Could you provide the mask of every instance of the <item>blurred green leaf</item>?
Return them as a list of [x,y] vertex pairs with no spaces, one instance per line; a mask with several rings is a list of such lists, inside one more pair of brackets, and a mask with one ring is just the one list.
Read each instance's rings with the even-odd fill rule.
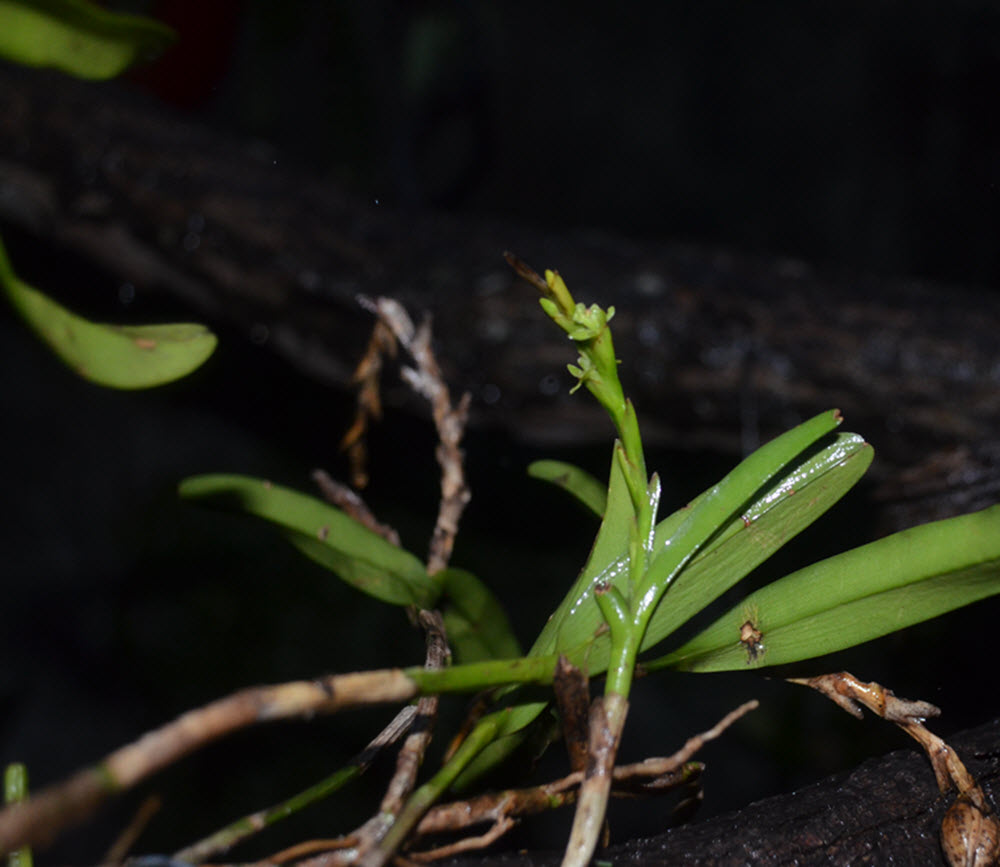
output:
[[461,569],[447,568],[434,577],[442,583],[446,598],[441,608],[450,644],[459,663],[512,659],[523,654],[503,608],[486,585],[473,574]]
[[[4,804],[12,804],[24,802],[29,798],[27,767],[21,763],[11,763],[5,766],[4,779]],[[23,846],[8,853],[5,860],[6,867],[33,867],[33,856],[31,847]]]
[[18,278],[13,271],[4,247],[0,241],[0,283],[13,305],[43,341],[80,376],[99,385],[122,389],[142,389],[174,381],[197,369],[214,351],[218,340],[205,326],[198,324],[177,324],[122,326],[94,323],[72,313]]
[[549,482],[562,488],[573,496],[599,518],[603,516],[606,507],[607,493],[606,485],[585,471],[571,464],[554,460],[538,460],[528,466],[528,476]]
[[[741,669],[752,666],[785,664],[834,652],[896,631],[1000,592],[1000,505],[979,512],[911,528],[801,569],[755,592],[682,647],[654,663],[653,667],[705,672]],[[759,653],[753,654],[740,642],[741,627],[748,621],[761,633]]]
[[290,531],[289,539],[296,547],[357,589],[390,604],[434,607],[440,595],[441,581],[427,575],[425,565],[413,554],[395,546],[338,509],[313,497],[260,479],[239,475],[214,474],[191,477],[180,483],[179,493],[182,497],[220,508],[245,511]]
[[167,26],[154,20],[134,15],[113,13],[85,0],[0,0],[0,56],[23,65],[35,67],[50,67],[84,79],[107,79],[116,76],[135,63],[154,58],[175,40],[176,34]]

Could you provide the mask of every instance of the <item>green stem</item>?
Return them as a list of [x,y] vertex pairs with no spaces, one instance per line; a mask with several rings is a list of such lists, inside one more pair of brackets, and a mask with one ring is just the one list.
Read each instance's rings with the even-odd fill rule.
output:
[[241,841],[337,791],[361,775],[367,769],[367,763],[356,759],[356,763],[342,768],[310,787],[279,803],[241,818],[220,829],[209,836],[175,853],[172,858],[177,862],[192,863],[201,863],[216,854],[225,852]]
[[[4,777],[4,803],[9,805],[25,801],[28,796],[27,770],[23,763],[11,763],[6,766]],[[33,862],[32,849],[28,846],[24,846],[10,852],[7,857],[7,867],[32,867]]]
[[388,861],[403,843],[427,811],[444,793],[460,774],[500,733],[505,710],[489,714],[478,723],[456,752],[428,782],[415,790],[378,845],[359,860],[359,867],[380,867]]
[[558,654],[506,660],[494,660],[455,666],[443,669],[429,670],[420,666],[404,669],[403,673],[415,684],[420,694],[427,694],[481,691],[493,687],[521,683],[552,684]]
[[629,693],[643,631],[636,628],[634,622],[634,616],[618,588],[612,585],[595,593],[595,598],[610,629],[611,647],[607,673],[605,695],[614,693],[626,698]]

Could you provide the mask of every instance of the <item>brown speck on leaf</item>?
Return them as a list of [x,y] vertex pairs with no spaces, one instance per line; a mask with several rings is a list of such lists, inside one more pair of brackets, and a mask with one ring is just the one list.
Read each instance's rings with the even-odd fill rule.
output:
[[157,346],[157,341],[152,338],[134,338],[134,343],[138,348],[146,350],[154,350]]
[[744,645],[747,651],[748,656],[747,661],[748,665],[754,661],[764,652],[765,648],[762,640],[764,635],[756,626],[753,621],[748,619],[744,622],[740,628],[740,643]]
[[325,525],[320,527],[317,533],[317,536],[320,541],[324,541],[328,538],[329,534],[329,527]]

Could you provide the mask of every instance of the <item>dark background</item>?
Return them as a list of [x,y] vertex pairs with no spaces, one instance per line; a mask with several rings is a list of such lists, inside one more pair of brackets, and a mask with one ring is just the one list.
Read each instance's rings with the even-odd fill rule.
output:
[[[678,238],[894,275],[930,277],[963,283],[996,283],[1000,126],[995,109],[1000,11],[992,2],[835,4],[634,2],[618,5],[568,3],[357,2],[213,3],[217,19],[178,20],[188,43],[205,41],[210,58],[229,61],[214,79],[181,49],[156,82],[163,95],[234,129],[280,144],[286,155],[388,204],[507,215],[554,226],[591,225],[644,237]],[[163,4],[167,19],[186,6]]]
[[[995,96],[1000,73],[1000,14],[993,4],[816,4],[630,3],[613,10],[605,4],[557,3],[167,3],[151,10],[179,26],[182,41],[161,65],[135,75],[135,85],[204,121],[276,145],[285,160],[417,219],[427,209],[507,217],[547,227],[587,226],[650,239],[680,239],[817,263],[827,268],[996,286],[999,146]],[[0,729],[3,759],[25,759],[37,784],[52,781],[193,705],[245,685],[418,660],[422,649],[402,617],[341,587],[256,524],[176,504],[173,487],[185,474],[231,469],[306,488],[314,465],[346,473],[335,444],[350,419],[350,398],[313,385],[225,331],[216,358],[191,379],[145,394],[108,393],[74,379],[3,311],[1,408],[7,459]],[[798,785],[905,742],[888,724],[854,721],[830,704],[775,680],[739,675],[663,678],[638,683],[624,755],[670,752],[747,697],[760,697],[765,706],[707,752],[706,813]],[[527,644],[584,558],[593,527],[558,496],[523,478],[523,466],[535,457],[561,456],[603,473],[607,449],[544,449],[479,430],[467,442],[473,498],[453,560],[496,584]],[[163,794],[165,805],[141,849],[165,851],[314,781],[363,746],[389,712],[365,713],[244,733],[197,755],[142,788]],[[1000,610],[990,602],[844,654],[808,670],[844,668],[945,707],[942,734],[1000,713],[990,630]],[[392,412],[373,437],[371,502],[381,518],[397,525],[410,548],[422,554],[437,504],[432,432],[425,422]],[[861,489],[774,565],[772,575],[865,540],[869,506]],[[358,794],[321,807],[262,842],[259,855],[309,835],[328,836],[371,814],[380,792],[375,773]],[[117,292],[113,277],[20,240],[19,254],[35,282],[73,280],[82,294]],[[726,471],[729,456],[659,453],[649,460],[669,481],[667,500],[681,502]],[[68,839],[51,863],[94,861],[138,802],[130,796],[89,833]],[[640,817],[631,804],[614,817],[616,837],[662,829],[666,807]],[[519,840],[558,846],[567,818]],[[177,313],[140,298],[129,314],[155,316]]]

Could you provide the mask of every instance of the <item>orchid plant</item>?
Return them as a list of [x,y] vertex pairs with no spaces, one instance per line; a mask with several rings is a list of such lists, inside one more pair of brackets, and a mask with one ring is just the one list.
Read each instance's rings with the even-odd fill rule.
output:
[[[599,844],[608,796],[623,776],[615,762],[636,673],[670,669],[690,672],[743,671],[814,658],[888,634],[1000,592],[1000,506],[913,528],[803,568],[752,593],[687,641],[670,643],[676,632],[846,495],[870,465],[874,452],[860,435],[840,431],[841,414],[833,408],[799,424],[745,458],[719,482],[661,517],[661,480],[647,467],[636,409],[623,391],[611,329],[615,309],[577,303],[559,273],[537,274],[514,257],[508,259],[519,275],[538,289],[544,314],[565,334],[579,356],[569,367],[574,391],[586,389],[608,414],[615,432],[606,480],[559,462],[538,461],[527,471],[568,491],[601,521],[588,557],[525,654],[496,596],[478,576],[449,564],[450,542],[466,498],[458,445],[468,403],[453,407],[430,351],[429,329],[414,329],[399,306],[383,298],[371,305],[379,322],[417,361],[409,382],[431,401],[442,442],[444,541],[428,561],[402,548],[338,487],[334,502],[247,476],[203,475],[183,480],[179,495],[193,503],[239,509],[277,526],[298,549],[357,590],[409,612],[428,631],[428,664],[248,689],[187,714],[34,798],[17,797],[0,815],[0,852],[20,852],[104,797],[129,786],[198,745],[249,723],[376,703],[404,704],[395,724],[372,743],[380,749],[404,736],[418,714],[434,715],[430,698],[449,693],[482,693],[439,768],[417,786],[417,770],[429,734],[410,734],[402,753],[412,765],[367,826],[331,848],[328,863],[383,864],[421,839],[439,801],[469,790],[526,739],[558,719],[570,745],[572,772],[546,794],[546,804],[578,803],[564,865],[586,865]],[[216,338],[201,325],[122,327],[90,323],[19,279],[0,245],[0,287],[29,324],[80,374],[111,387],[140,388],[168,381],[198,367],[214,350]],[[113,49],[130,62],[150,38],[167,39],[161,29],[105,17],[75,2],[13,5],[23,27],[55,28],[50,44],[72,74],[85,74],[88,59],[72,53],[83,43],[102,58]],[[218,834],[174,854],[177,862],[198,863],[312,801],[341,789],[368,766],[361,758],[288,802],[223,828]],[[1,26],[0,50],[26,62],[38,62],[32,42]],[[684,780],[690,771],[688,748],[657,766],[663,779]],[[511,812],[479,813],[498,836],[512,823]],[[589,682],[603,677],[603,694],[589,706]],[[76,26],[90,41],[67,39]]]

